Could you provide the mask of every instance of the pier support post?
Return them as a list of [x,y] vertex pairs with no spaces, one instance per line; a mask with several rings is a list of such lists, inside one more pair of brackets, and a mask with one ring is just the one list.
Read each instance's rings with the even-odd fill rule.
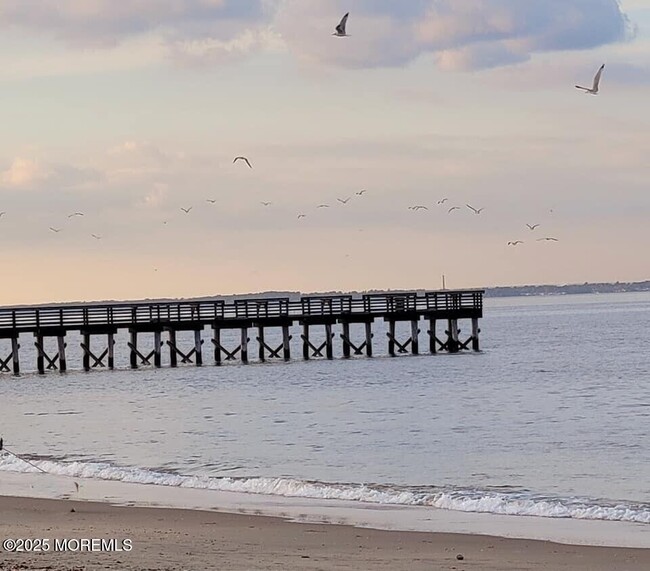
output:
[[161,331],[154,331],[153,336],[154,334],[154,365],[156,368],[160,368],[162,364],[161,347],[162,348]]
[[130,368],[134,369],[138,368],[137,353],[137,330],[131,328],[130,333]]
[[477,352],[480,351],[479,342],[479,335],[480,331],[478,318],[472,318],[472,349]]
[[18,341],[18,337],[16,337],[11,339],[12,349],[13,373],[17,376],[20,372],[19,357],[19,350],[20,346]]
[[113,333],[108,333],[108,348],[107,346],[108,352],[108,368],[113,371],[114,368],[114,346],[115,342]]
[[82,365],[85,372],[89,372],[91,367],[90,364],[90,347],[91,337],[89,333],[85,332],[83,334],[83,343],[82,347],[84,347],[84,352],[82,360]]
[[67,366],[65,352],[66,345],[65,340],[65,334],[57,336],[58,351],[59,359],[59,364],[60,372],[64,373],[67,369]]
[[435,354],[437,351],[436,328],[436,319],[429,317],[429,332],[428,330],[429,337],[429,350],[431,354]]
[[310,360],[309,332],[309,324],[304,322],[303,327],[303,332],[302,336],[303,340],[303,360]]
[[246,327],[242,327],[241,332],[241,357],[242,363],[247,364],[248,362],[248,331]]
[[201,330],[198,329],[194,331],[195,350],[196,366],[202,366],[203,363],[202,358],[202,344],[203,342],[201,338]]
[[459,335],[458,324],[457,319],[448,319],[448,329],[447,333],[448,337],[447,346],[449,353],[455,353],[459,352]]
[[411,347],[413,355],[419,355],[419,327],[418,329],[419,320],[414,318],[411,322]]
[[349,341],[350,339],[350,327],[349,323],[344,321],[342,324],[342,332],[343,330],[342,336],[343,346],[342,344],[343,356],[345,358],[350,358],[351,354],[351,349]]
[[221,329],[217,326],[213,326],[213,337],[212,341],[214,346],[214,355],[215,365],[222,365],[221,354]]
[[372,340],[373,336],[372,331],[372,326],[371,322],[365,322],[365,332],[366,354],[368,357],[372,357],[373,353],[372,348]]
[[260,325],[258,328],[258,336],[257,338],[259,346],[259,359],[261,362],[265,362],[265,344],[264,331],[264,327]]
[[44,338],[37,334],[36,336],[37,342],[36,340],[37,348],[37,369],[39,374],[44,374],[45,372],[44,347],[43,348]]
[[177,367],[177,363],[176,340],[176,331],[173,329],[169,329],[168,333],[169,335],[169,341],[168,339],[170,350],[170,366],[173,368]]
[[290,342],[291,338],[288,325],[284,325],[282,328],[283,342],[283,355],[284,361],[290,361]]
[[333,342],[332,325],[329,323],[325,324],[326,346],[326,356],[328,360],[333,359]]
[[395,334],[396,322],[390,319],[389,324],[389,334],[388,351],[390,356],[393,357],[395,356]]

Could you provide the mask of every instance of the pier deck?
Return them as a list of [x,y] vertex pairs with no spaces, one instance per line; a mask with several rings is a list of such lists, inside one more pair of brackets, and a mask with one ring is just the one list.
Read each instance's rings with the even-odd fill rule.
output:
[[[113,337],[120,330],[128,330],[130,335],[131,366],[135,368],[140,364],[160,365],[161,334],[168,333],[171,365],[176,366],[178,356],[186,363],[202,364],[202,332],[206,326],[212,328],[215,362],[221,365],[223,356],[232,361],[238,353],[243,363],[248,362],[248,329],[257,328],[260,360],[281,356],[289,361],[290,328],[297,324],[302,326],[303,358],[320,357],[324,348],[328,358],[332,358],[332,325],[341,325],[344,357],[364,352],[372,356],[372,323],[379,318],[388,323],[388,354],[405,353],[410,345],[411,353],[418,353],[418,323],[422,318],[429,321],[429,348],[432,353],[440,351],[456,352],[470,347],[478,352],[478,321],[483,311],[483,290],[440,291],[387,293],[359,295],[329,295],[274,298],[270,297],[180,301],[156,301],[121,303],[96,303],[0,308],[0,339],[11,340],[11,353],[4,359],[0,353],[0,371],[10,372],[10,363],[15,374],[19,373],[18,342],[21,335],[33,334],[37,351],[37,370],[44,374],[46,362],[49,369],[66,370],[64,337],[71,332],[79,332],[82,336],[84,370],[103,365],[104,358],[108,358],[109,369],[113,367]],[[220,341],[221,330],[241,329],[241,344],[232,351],[224,349]],[[187,354],[176,346],[176,331],[194,331],[195,347]],[[276,349],[268,346],[263,338],[265,328],[283,328],[283,345]],[[138,333],[154,333],[154,350],[147,355],[140,352],[137,345]],[[366,339],[360,347],[350,340],[349,324],[366,324]],[[310,327],[325,326],[326,338],[323,347],[314,347],[309,338]],[[108,336],[108,348],[98,357],[90,349],[90,336]],[[458,319],[471,319],[473,335],[464,342],[458,339]],[[396,322],[411,322],[412,337],[402,342],[395,338]],[[45,351],[43,340],[48,337],[57,337],[59,352],[51,358]],[[435,323],[445,319],[448,325],[442,340],[436,336]]]

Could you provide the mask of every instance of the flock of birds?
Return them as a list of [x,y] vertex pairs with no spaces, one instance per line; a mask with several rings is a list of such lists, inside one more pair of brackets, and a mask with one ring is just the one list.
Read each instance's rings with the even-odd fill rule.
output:
[[[591,87],[575,85],[576,88],[594,96],[599,93],[600,80],[605,67],[603,63],[596,73]],[[343,16],[332,35],[339,37],[349,37],[346,27],[349,16],[349,12]],[[248,157],[241,155],[234,158],[233,163],[243,162],[250,170],[254,167]],[[468,203],[464,206],[475,215],[480,215],[486,209],[483,207],[477,208]],[[414,212],[430,210],[427,205],[418,204],[407,207]],[[557,238],[550,236],[544,236],[535,239],[539,242],[558,242]],[[507,241],[507,246],[515,247],[525,243],[522,239]],[[454,205],[447,208],[447,215],[462,209],[460,205]],[[85,216],[83,212],[76,211],[69,214],[68,219]],[[336,198],[340,204],[347,205],[352,197]],[[525,224],[529,231],[534,232],[541,224]],[[186,216],[192,211],[193,206],[179,208]],[[57,234],[62,231],[62,227],[49,226],[49,230]],[[437,206],[444,206],[449,199],[445,197],[437,201]],[[299,220],[307,218],[307,213],[301,212],[296,215]],[[367,192],[365,188],[354,193],[360,197]],[[101,240],[102,236],[92,232],[91,237],[96,240]],[[261,201],[262,206],[269,207],[273,204],[269,201]],[[213,198],[206,198],[207,203],[216,204],[217,200]],[[322,203],[315,208],[329,208],[330,204]],[[1,211],[0,218],[7,212]],[[162,223],[167,225],[167,220]]]

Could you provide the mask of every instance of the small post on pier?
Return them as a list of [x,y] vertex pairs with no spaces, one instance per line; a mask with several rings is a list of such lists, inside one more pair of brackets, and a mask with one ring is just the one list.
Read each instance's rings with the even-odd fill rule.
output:
[[201,330],[197,328],[194,332],[195,344],[195,352],[196,366],[202,366],[203,362],[202,361],[202,347]]
[[344,321],[342,324],[342,336],[343,346],[342,344],[343,356],[345,358],[350,358],[351,354],[351,349],[349,341],[350,337],[350,327],[349,323]]
[[332,325],[329,323],[325,323],[326,347],[326,356],[328,360],[333,359],[333,342]]
[[411,346],[413,355],[419,355],[419,336],[418,319],[412,319],[411,322]]
[[108,333],[108,348],[107,346],[108,352],[108,368],[113,371],[114,368],[114,346],[115,342],[113,333]]
[[170,328],[168,332],[169,336],[169,341],[168,339],[170,350],[170,366],[173,368],[177,367],[177,363],[176,340],[176,331]]
[[393,357],[395,356],[395,334],[396,322],[393,320],[389,320],[389,334],[388,351],[390,356]]
[[303,336],[302,334],[303,342],[303,356],[304,360],[310,360],[309,332],[309,324],[304,322],[303,327]]
[[368,320],[365,324],[365,329],[366,355],[371,358],[373,354],[372,349],[372,340],[373,336],[372,331],[372,325]]
[[459,337],[458,324],[457,319],[448,319],[448,332],[447,330],[448,339],[447,346],[449,353],[457,353],[459,350]]
[[264,328],[261,324],[258,327],[258,336],[257,338],[259,346],[259,359],[261,362],[265,362],[265,347]]
[[60,372],[66,372],[67,366],[65,352],[66,345],[65,340],[65,332],[64,334],[57,336],[58,349],[59,359],[59,364]]
[[221,329],[217,326],[213,324],[213,335],[214,355],[215,365],[221,365],[222,362],[221,357]]
[[283,355],[284,361],[290,361],[290,342],[291,338],[288,325],[282,325],[283,345]]
[[248,362],[248,334],[247,327],[241,327],[241,357],[242,363],[247,364]]
[[90,349],[91,335],[87,332],[83,332],[83,344],[82,346],[84,349],[82,360],[83,369],[87,372],[90,371]]
[[479,335],[480,331],[478,318],[472,318],[472,349],[477,352],[480,350],[479,345]]
[[12,350],[13,372],[17,376],[20,372],[19,357],[19,350],[20,346],[18,340],[18,336],[11,338]]
[[437,351],[436,327],[436,319],[430,316],[429,321],[429,350],[431,354],[435,354]]
[[162,345],[161,334],[162,333],[159,329],[153,332],[154,338],[154,365],[156,368],[160,368],[162,364],[162,360],[161,349]]
[[131,328],[130,333],[130,365],[132,369],[138,369],[137,352],[137,330]]

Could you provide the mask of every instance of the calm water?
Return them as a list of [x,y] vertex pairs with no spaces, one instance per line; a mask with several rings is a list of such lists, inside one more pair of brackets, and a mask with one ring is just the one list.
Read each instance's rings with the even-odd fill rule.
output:
[[[381,502],[428,504],[465,510],[630,520],[650,523],[650,353],[648,349],[650,293],[531,298],[488,299],[482,326],[482,353],[472,354],[341,360],[239,365],[105,371],[0,377],[0,429],[7,447],[53,472],[165,484],[308,496],[353,498]],[[6,456],[0,459],[0,470],[29,470]],[[32,339],[24,337],[22,363],[32,367],[35,360],[26,349]],[[385,352],[385,334],[375,331],[376,351]],[[123,337],[116,351],[123,366],[128,356]],[[69,366],[80,367],[80,358],[71,351]],[[300,358],[296,329],[292,354]],[[79,342],[73,334],[67,339],[71,349]],[[207,340],[204,362],[211,363]],[[470,324],[461,323],[464,339]],[[421,343],[426,343],[423,322]]]

